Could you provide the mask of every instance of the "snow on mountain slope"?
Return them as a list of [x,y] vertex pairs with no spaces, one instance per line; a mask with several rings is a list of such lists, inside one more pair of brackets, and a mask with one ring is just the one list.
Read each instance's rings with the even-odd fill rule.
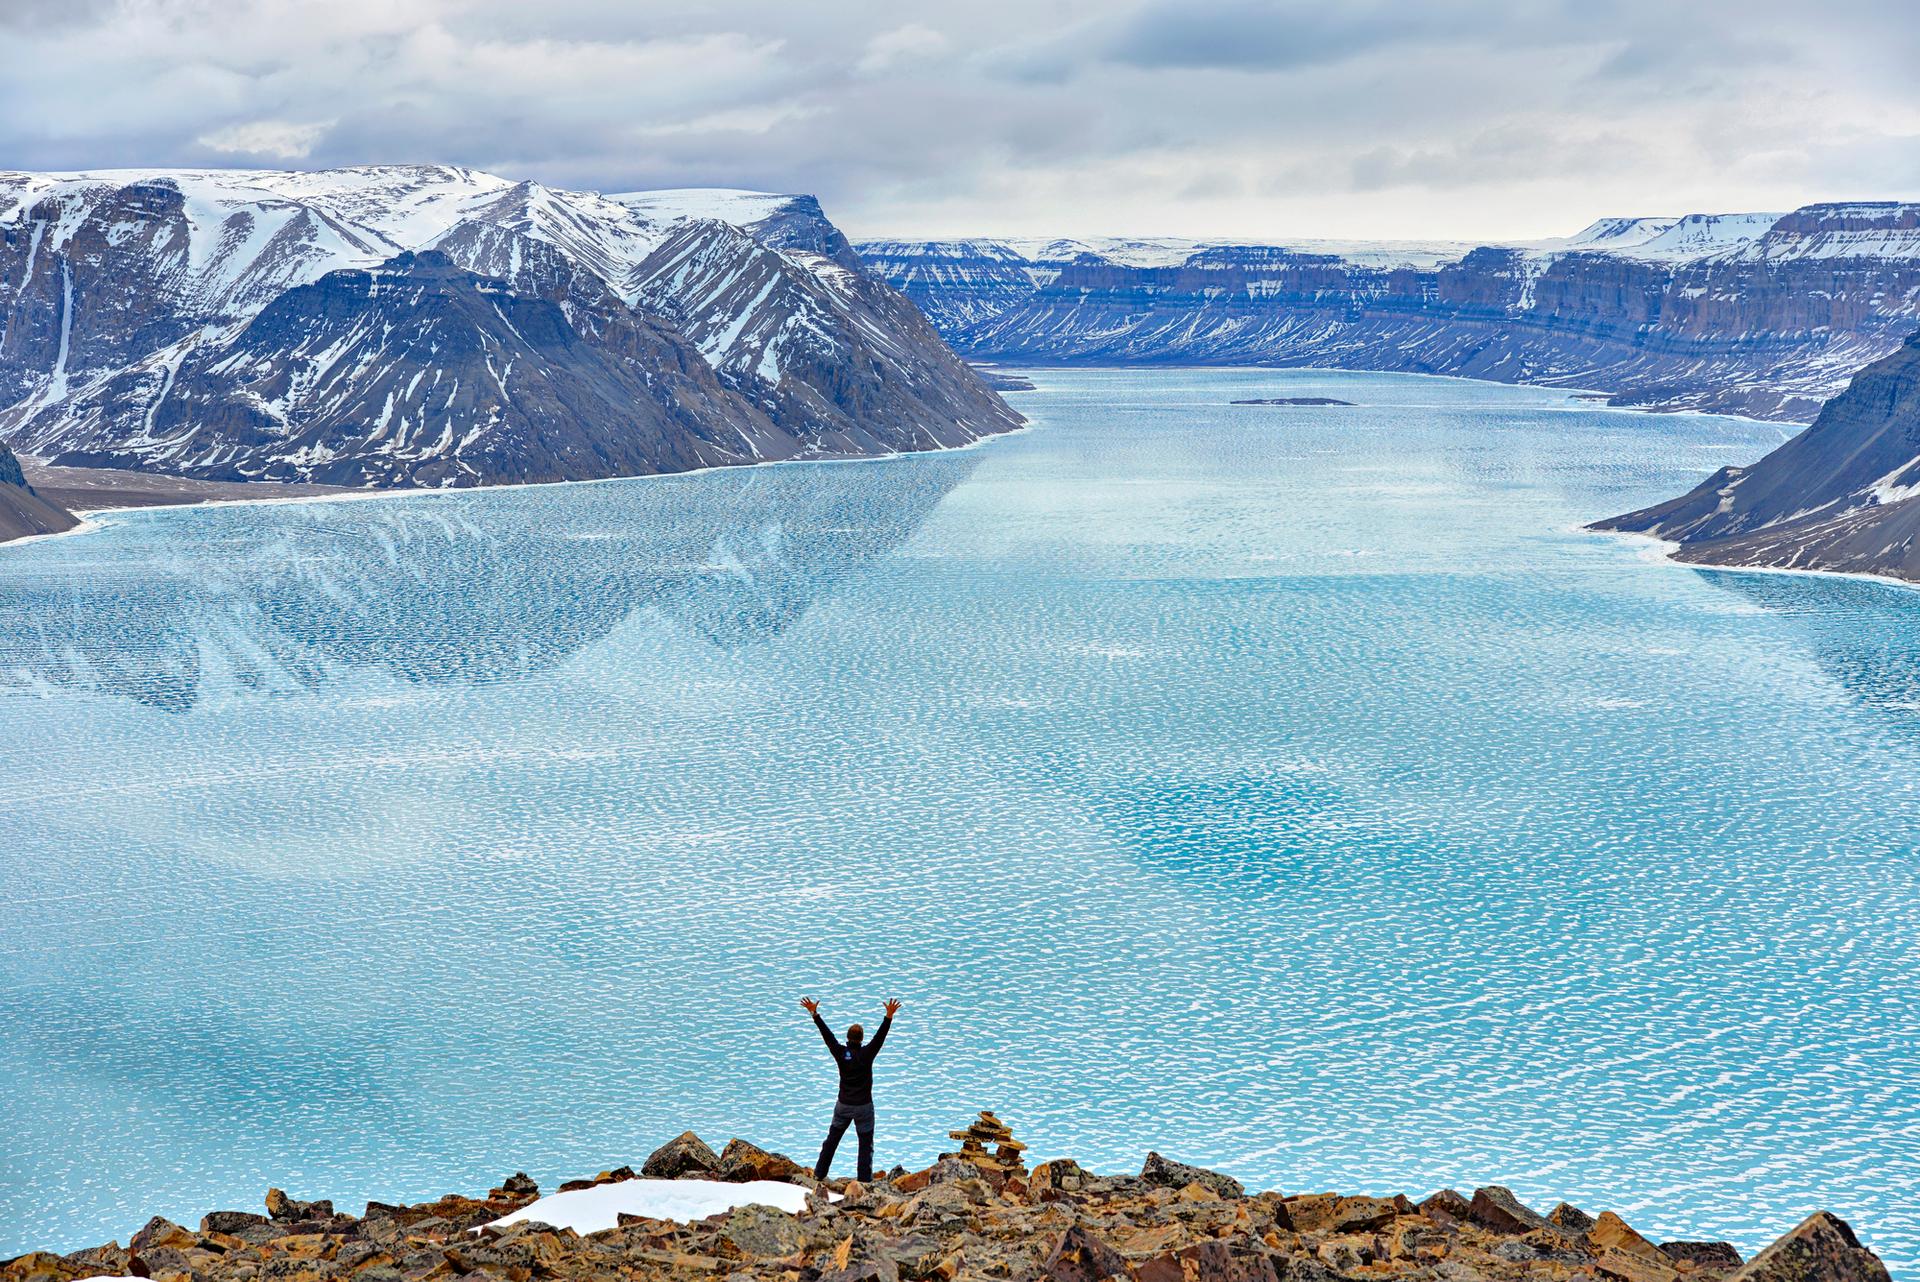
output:
[[1632,257],[1674,260],[1688,260],[1719,253],[1748,244],[1761,238],[1785,215],[1778,213],[1743,213],[1722,215],[1692,214],[1678,220],[1670,228],[1636,245],[1621,248],[1619,252]]
[[[317,171],[121,171],[57,175],[0,173],[0,435],[67,461],[168,468],[202,476],[295,476],[370,484],[469,484],[539,476],[614,475],[803,453],[872,453],[958,443],[1020,422],[897,294],[871,277],[812,197],[705,191],[598,196],[445,165]],[[489,297],[510,331],[534,301],[554,312],[535,327],[567,329],[519,364],[520,386],[499,371],[441,399],[421,387],[436,350],[394,338],[396,321],[382,289],[402,283],[421,298]],[[783,285],[756,301],[726,289],[664,291],[643,267],[678,230],[696,221],[741,239],[740,257]],[[513,345],[481,314],[460,306],[437,318],[488,350]],[[305,307],[322,300],[343,314],[295,321],[281,304],[295,297]],[[640,443],[638,454],[603,434],[624,421]],[[431,422],[437,429],[394,436],[393,422]],[[700,219],[716,210],[745,221],[744,229]],[[578,438],[559,425],[565,415],[586,418]]]
[[1539,241],[1539,248],[1593,249],[1607,251],[1616,251],[1639,246],[1669,231],[1681,220],[1677,217],[1649,216],[1603,217],[1563,241]]
[[1004,241],[982,239],[939,241],[869,241],[856,247],[868,266],[912,300],[943,333],[987,319],[1020,303],[1057,274],[1058,266],[1044,268]]
[[1724,467],[1689,493],[1659,505],[1597,523],[1594,528],[1644,533],[1680,544],[1678,559],[1716,565],[1836,570],[1920,580],[1920,334],[1913,335],[1892,354],[1858,372],[1844,392],[1830,400],[1809,428],[1751,465]]
[[301,480],[354,485],[434,486],[624,475],[790,456],[800,449],[762,414],[729,393],[677,336],[621,309],[606,319],[625,331],[618,341],[594,341],[569,322],[557,304],[463,272],[442,254],[403,254],[372,270],[345,269],[284,293],[229,338],[202,343],[95,384],[65,405],[46,408],[21,424],[21,436],[69,463],[150,469],[209,479]]
[[887,446],[875,436],[876,425],[889,424],[919,448],[959,444],[1010,426],[1006,408],[945,345],[913,304],[860,269],[850,269],[827,257],[765,246],[737,226],[705,219],[682,221],[634,275],[638,306],[684,333],[729,383],[783,422],[806,422],[816,447],[865,453]]
[[1920,202],[1850,202],[1807,206],[1782,217],[1770,230],[1741,249],[1736,258],[1753,261],[1857,259],[1920,259]]
[[691,219],[701,219],[728,223],[746,230],[778,214],[794,197],[782,194],[726,188],[688,188],[611,194],[608,199],[624,206],[649,223],[668,224]]
[[[1727,411],[1804,421],[1861,366],[1892,351],[1920,317],[1920,204],[1859,202],[1805,207],[1795,212],[1602,219],[1571,237],[1510,245],[1296,241],[1270,245],[1199,244],[1170,264],[1175,242],[1154,241],[1158,254],[1100,256],[1093,241],[874,241],[863,245],[871,267],[914,299],[963,352],[993,361],[1250,363],[1406,370],[1607,389],[1627,404]],[[1074,257],[1043,262],[1031,255],[1071,252]]]

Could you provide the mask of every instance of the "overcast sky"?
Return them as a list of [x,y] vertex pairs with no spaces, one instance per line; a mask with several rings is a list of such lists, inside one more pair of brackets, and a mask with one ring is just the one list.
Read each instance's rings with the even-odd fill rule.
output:
[[1071,0],[884,0],[0,0],[0,168],[53,169],[158,165],[307,167],[439,160],[600,191],[707,184],[816,192],[849,234],[1156,234],[1272,239],[1315,236],[1496,238],[1565,234],[1603,214],[1784,209],[1821,198],[1920,198],[1920,0],[1167,0],[1100,4]]

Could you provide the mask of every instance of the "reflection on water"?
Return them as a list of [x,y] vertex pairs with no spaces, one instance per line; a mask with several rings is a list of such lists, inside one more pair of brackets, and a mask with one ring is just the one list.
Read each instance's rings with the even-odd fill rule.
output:
[[1914,639],[1920,635],[1920,590],[1868,581],[1801,575],[1700,570],[1701,579],[1790,622],[1804,642],[1804,648],[1828,674],[1865,707],[1897,714],[1889,724],[1920,734],[1912,715],[1920,710],[1920,664],[1915,664]]
[[[811,988],[849,1020],[896,991],[909,1001],[885,1079],[881,1161],[929,1162],[955,1122],[993,1105],[1044,1155],[1137,1171],[1147,1145],[1269,1187],[1389,1192],[1503,1183],[1531,1202],[1614,1209],[1655,1238],[1725,1237],[1749,1251],[1820,1205],[1850,1219],[1900,1276],[1920,1276],[1920,991],[1920,709],[1905,710],[1920,663],[1915,596],[1857,584],[1701,575],[1577,531],[1581,521],[1644,504],[1778,441],[1765,424],[1576,408],[1555,391],[1313,371],[1051,371],[1024,403],[1040,427],[967,454],[447,496],[131,515],[102,532],[0,552],[0,1031],[0,1254],[126,1238],[151,1213],[186,1221],[279,1184],[303,1195],[414,1201],[525,1169],[545,1183],[634,1161],[684,1128],[805,1152],[834,1088],[794,996]],[[1332,394],[1355,407],[1257,415],[1232,398]]]
[[549,487],[348,502],[320,502],[127,517],[112,531],[27,546],[0,557],[0,683],[90,689],[172,712],[189,710],[209,687],[257,691],[319,687],[336,667],[373,668],[424,685],[481,685],[548,670],[606,636],[637,611],[649,608],[728,651],[776,637],[849,575],[902,543],[977,464],[978,454],[962,452],[914,461],[762,468],[575,487],[560,502]]

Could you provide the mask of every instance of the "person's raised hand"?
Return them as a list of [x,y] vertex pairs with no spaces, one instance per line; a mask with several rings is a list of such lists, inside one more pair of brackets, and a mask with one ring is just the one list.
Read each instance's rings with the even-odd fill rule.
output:
[[800,1005],[811,1014],[818,1016],[819,1002],[815,999],[804,997],[800,1000]]
[[902,1003],[896,999],[888,999],[884,1005],[884,1010],[886,1017],[890,1018],[894,1015],[901,1009]]

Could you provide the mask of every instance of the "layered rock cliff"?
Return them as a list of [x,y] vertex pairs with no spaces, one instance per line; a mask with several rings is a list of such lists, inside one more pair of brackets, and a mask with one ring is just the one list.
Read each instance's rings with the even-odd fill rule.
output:
[[37,493],[25,477],[17,459],[4,443],[0,443],[0,542],[37,535],[62,532],[79,524],[71,513]]
[[1845,391],[1828,402],[1810,427],[1752,465],[1724,467],[1690,492],[1668,502],[1596,523],[1595,529],[1647,534],[1677,543],[1676,558],[1700,564],[1870,573],[1920,582],[1920,333],[1916,333],[1891,355],[1860,371]]
[[1341,1282],[1346,1278],[1424,1282],[1888,1282],[1887,1270],[1844,1220],[1818,1211],[1746,1263],[1729,1243],[1653,1240],[1608,1210],[1593,1216],[1564,1202],[1543,1215],[1496,1185],[1465,1195],[1446,1188],[1426,1198],[1256,1193],[1221,1174],[1149,1154],[1138,1176],[1098,1176],[1066,1158],[1028,1168],[1018,1153],[966,1144],[920,1172],[893,1171],[869,1186],[839,1180],[823,1186],[791,1160],[736,1138],[719,1154],[688,1132],[656,1151],[638,1174],[629,1167],[568,1183],[546,1199],[527,1175],[515,1174],[483,1198],[452,1195],[411,1207],[370,1202],[359,1218],[269,1189],[264,1214],[214,1210],[193,1230],[156,1216],[129,1240],[64,1255],[40,1251],[0,1264],[0,1282],[66,1282],[106,1274],[178,1282],[467,1280],[471,1282],[707,1282],[936,1282]]
[[1507,246],[1128,243],[1114,249],[1096,242],[1071,251],[1001,241],[873,242],[862,246],[870,264],[920,304],[961,351],[976,357],[1012,361],[1319,366],[1444,374],[1605,390],[1621,405],[1722,411],[1805,422],[1857,367],[1892,351],[1920,317],[1920,204],[1886,203],[1813,205],[1786,215],[1698,215],[1676,219],[1607,219],[1566,240]]
[[373,486],[445,486],[627,475],[769,459],[880,454],[966,443],[1021,422],[900,295],[870,275],[812,198],[725,191],[601,194],[564,191],[458,168],[423,166],[289,173],[262,171],[167,171],[68,175],[0,174],[0,434],[55,464],[139,468],[213,480],[275,479]]

